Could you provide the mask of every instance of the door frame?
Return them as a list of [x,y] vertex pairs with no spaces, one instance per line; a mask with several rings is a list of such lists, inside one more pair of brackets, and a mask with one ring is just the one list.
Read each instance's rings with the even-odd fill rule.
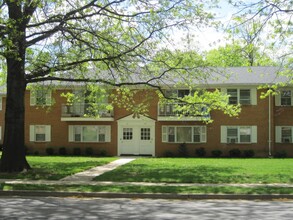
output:
[[[151,132],[152,144],[150,147],[150,154],[153,156],[155,156],[155,135],[156,137],[155,128],[155,120],[145,116],[140,115],[139,117],[134,117],[134,115],[131,115],[127,116],[118,120],[117,121],[118,130],[117,137],[117,141],[118,143],[117,148],[118,156],[122,154],[120,153],[123,153],[122,146],[122,142],[123,128],[126,127],[137,129],[145,127],[149,127],[151,128]],[[134,152],[134,155],[136,155],[136,152]]]

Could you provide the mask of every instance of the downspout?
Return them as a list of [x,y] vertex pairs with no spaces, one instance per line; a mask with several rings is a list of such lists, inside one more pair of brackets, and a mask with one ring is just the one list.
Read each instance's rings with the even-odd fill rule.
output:
[[271,95],[269,92],[269,102],[268,117],[269,117],[268,120],[268,127],[269,125],[268,130],[269,134],[268,139],[269,149],[268,156],[271,157]]

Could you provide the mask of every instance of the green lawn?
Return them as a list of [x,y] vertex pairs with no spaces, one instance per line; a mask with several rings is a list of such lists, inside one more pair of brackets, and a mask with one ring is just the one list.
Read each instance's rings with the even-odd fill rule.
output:
[[141,158],[130,163],[95,178],[98,181],[111,181],[134,182],[156,182],[179,183],[293,183],[293,159],[224,159],[176,158]]
[[40,180],[42,179],[47,180],[57,180],[69,175],[86,170],[91,168],[109,163],[118,158],[110,157],[103,158],[87,157],[73,157],[65,156],[67,157],[57,156],[27,156],[27,160],[33,169],[28,171],[28,172],[16,174],[15,173],[9,174],[4,173],[0,173],[0,179],[19,179]]

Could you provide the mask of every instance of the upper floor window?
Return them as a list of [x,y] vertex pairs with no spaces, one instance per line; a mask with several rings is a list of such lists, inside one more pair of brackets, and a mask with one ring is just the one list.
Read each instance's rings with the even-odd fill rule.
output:
[[281,92],[281,105],[287,106],[291,106],[291,90],[285,90]]
[[179,89],[177,90],[165,90],[165,95],[168,97],[178,98],[182,98],[186,96],[194,94],[192,93],[194,92],[188,89]]
[[2,109],[2,100],[3,98],[0,94],[0,112]]
[[257,141],[257,130],[256,126],[221,126],[221,143],[256,143]]
[[241,104],[248,105],[252,104],[251,99],[251,90],[249,89],[227,89],[227,93],[229,96],[229,104],[236,104],[240,103]]
[[110,142],[111,133],[110,131],[111,127],[108,125],[99,126],[87,125],[76,125],[74,126],[69,126],[69,141],[72,142]]
[[39,90],[35,90],[31,91],[30,96],[30,105],[33,106],[43,106],[47,105],[47,106],[51,105],[51,91],[47,90],[37,89]]
[[276,142],[279,143],[292,143],[292,136],[293,126],[276,126]]
[[162,142],[181,143],[201,143],[206,142],[206,126],[163,126],[162,129]]
[[37,142],[47,142],[51,141],[51,126],[49,125],[30,125],[30,141]]

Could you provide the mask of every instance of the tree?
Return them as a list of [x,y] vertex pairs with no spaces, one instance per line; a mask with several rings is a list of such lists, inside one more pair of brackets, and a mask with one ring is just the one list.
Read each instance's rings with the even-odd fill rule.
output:
[[[54,81],[61,82],[66,81],[77,82],[96,83],[119,87],[134,85],[145,85],[161,90],[158,81],[173,69],[178,73],[185,68],[178,66],[172,66],[163,60],[154,59],[154,53],[161,42],[168,38],[171,29],[178,28],[188,28],[189,24],[206,25],[213,16],[205,11],[205,6],[199,2],[188,0],[149,1],[137,0],[5,0],[0,0],[0,58],[5,64],[5,68],[7,89],[4,139],[0,170],[8,172],[31,169],[25,158],[24,139],[24,102],[25,90],[29,84]],[[205,1],[206,5],[214,1]],[[135,81],[132,76],[136,76]]]
[[216,49],[213,49],[207,52],[205,56],[207,61],[211,66],[226,67],[249,66],[269,66],[276,65],[269,56],[262,52],[259,52],[259,50],[252,42],[248,45],[244,46],[241,42],[234,41],[234,43],[223,46]]
[[[275,60],[278,60],[278,64],[283,65],[286,69],[290,69],[292,74],[292,51],[293,47],[292,40],[292,18],[293,12],[292,5],[292,1],[278,0],[261,0],[252,2],[242,1],[237,1],[229,0],[230,3],[237,8],[238,12],[234,16],[237,22],[232,26],[237,33],[239,33],[238,29],[239,30],[247,30],[245,38],[247,42],[255,42],[259,40],[267,43],[262,47],[268,48],[272,51],[271,54],[275,56]],[[247,27],[251,27],[248,30]]]

